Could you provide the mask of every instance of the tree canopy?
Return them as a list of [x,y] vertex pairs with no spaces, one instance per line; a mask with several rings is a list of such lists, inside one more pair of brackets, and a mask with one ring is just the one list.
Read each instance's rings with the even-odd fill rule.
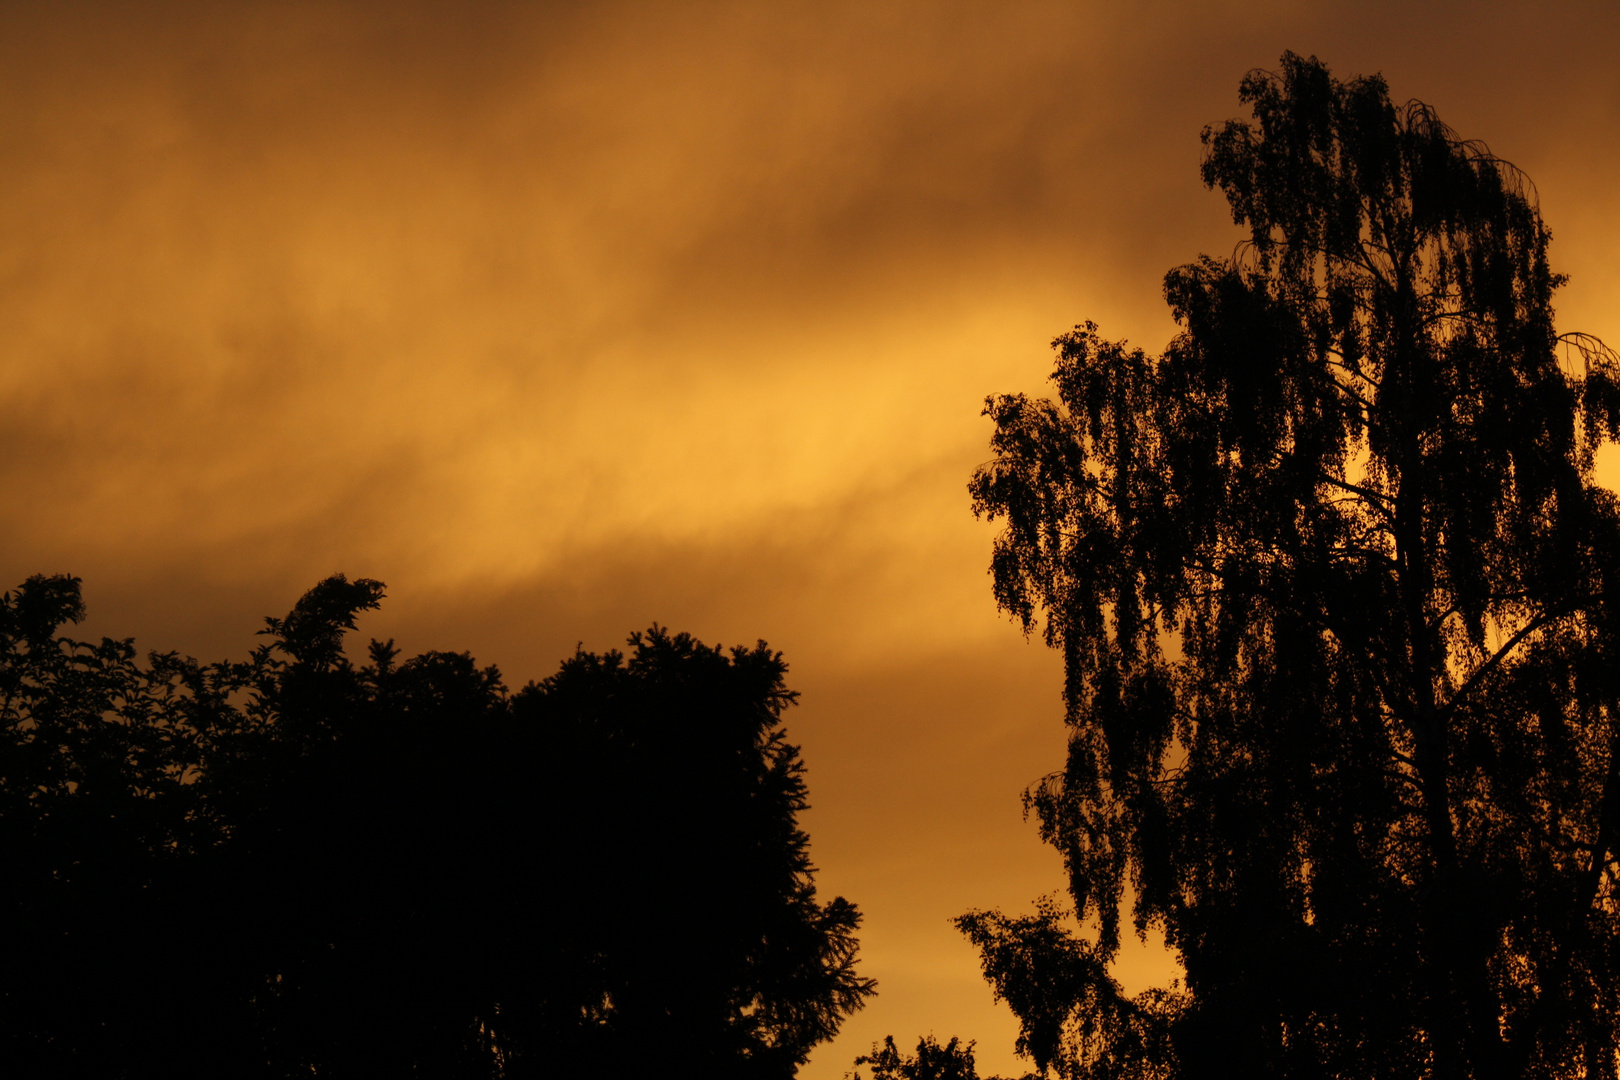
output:
[[802,761],[783,733],[786,663],[764,645],[723,651],[658,627],[631,637],[629,653],[577,653],[554,676],[509,695],[498,672],[463,654],[430,652],[402,661],[392,642],[372,642],[363,664],[344,654],[344,636],[384,594],[379,582],[334,577],[315,586],[284,619],[267,619],[266,641],[246,662],[205,664],[169,653],[138,657],[131,641],[77,642],[56,632],[85,613],[77,578],[36,576],[0,600],[0,896],[9,928],[0,974],[0,1056],[23,1074],[63,1076],[430,1076],[661,1075],[674,1060],[714,1077],[788,1077],[874,990],[855,970],[859,913],[847,900],[817,901],[806,836],[795,820],[807,803]]
[[[874,1043],[869,1053],[857,1057],[847,1080],[863,1080],[859,1066],[869,1066],[871,1080],[980,1080],[976,1065],[973,1040],[963,1045],[955,1036],[942,1045],[932,1034],[919,1039],[915,1054],[906,1055],[898,1049],[892,1036],[886,1036],[882,1043]],[[981,1080],[1001,1080],[997,1077],[988,1077]],[[1032,1075],[1022,1080],[1035,1080]]]
[[[1285,53],[1279,71],[1250,73],[1239,90],[1253,117],[1204,129],[1203,182],[1222,191],[1247,238],[1229,260],[1203,258],[1168,272],[1163,291],[1180,330],[1160,356],[1105,339],[1090,322],[1057,339],[1056,401],[992,396],[993,458],[970,483],[976,513],[1005,523],[991,562],[998,603],[1063,653],[1070,742],[1066,766],[1025,794],[1045,837],[1064,854],[1074,912],[1093,934],[1070,932],[1054,905],[1025,918],[978,911],[960,920],[1023,1026],[1021,1048],[1068,1076],[1615,1076],[1620,1020],[1620,927],[1615,878],[1620,845],[1620,667],[1615,656],[1620,510],[1592,475],[1596,448],[1620,432],[1614,357],[1596,340],[1555,331],[1547,232],[1530,181],[1480,143],[1462,139],[1422,103],[1395,104],[1379,76],[1337,81],[1320,62]],[[1127,907],[1135,929],[1158,927],[1185,967],[1185,983],[1128,998],[1108,976]]]

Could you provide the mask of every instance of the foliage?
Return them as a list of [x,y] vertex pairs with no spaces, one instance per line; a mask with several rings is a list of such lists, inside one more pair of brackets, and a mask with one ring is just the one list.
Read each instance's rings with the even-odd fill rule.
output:
[[632,638],[631,656],[578,653],[552,678],[509,696],[498,674],[464,654],[428,653],[400,662],[394,644],[372,641],[366,664],[347,659],[342,637],[383,596],[381,583],[333,577],[311,589],[244,663],[205,665],[167,653],[140,660],[128,640],[90,645],[55,636],[61,623],[83,617],[78,579],[34,577],[0,603],[0,829],[5,915],[13,928],[0,974],[0,1049],[11,1067],[40,1075],[531,1077],[569,1069],[623,1075],[686,1059],[714,1076],[787,1077],[873,990],[855,971],[857,909],[842,898],[817,903],[806,837],[795,821],[806,800],[802,762],[781,731],[786,665],[763,645],[727,654],[657,628]]
[[[573,827],[552,834],[548,858],[556,874],[574,887],[539,897],[541,922],[554,928],[546,963],[582,974],[566,982],[571,997],[554,1001],[543,1054],[565,1073],[613,1061],[621,1075],[660,1075],[674,1055],[696,1075],[789,1076],[873,991],[873,983],[854,974],[858,912],[843,898],[817,904],[806,837],[794,818],[807,805],[802,762],[780,727],[781,713],[797,696],[783,686],[786,664],[764,645],[723,651],[657,628],[630,637],[631,653],[578,654],[551,677],[517,695],[513,715],[548,743],[537,779],[540,796]],[[581,1012],[594,1018],[590,1030],[576,1024]]]
[[1174,1057],[1166,1035],[1179,1003],[1173,993],[1149,992],[1132,999],[1125,996],[1117,982],[1108,975],[1104,951],[1067,930],[1065,914],[1051,898],[1041,898],[1033,916],[1009,917],[999,912],[971,912],[955,920],[958,927],[980,951],[986,976],[1022,1023],[1015,1051],[1032,1059],[1043,1073],[1054,1065],[1064,1075],[1084,1072],[1089,1076],[1149,1080],[1167,1073],[1164,1063]]
[[[976,513],[1006,522],[991,563],[997,601],[1064,654],[1070,744],[1067,766],[1026,794],[1045,838],[1063,853],[1078,917],[1098,926],[1095,942],[1070,940],[1050,919],[965,918],[996,988],[1020,1014],[1027,1050],[1071,1076],[1108,1076],[1143,1054],[1165,1075],[1615,1076],[1620,989],[1615,881],[1620,789],[1614,613],[1620,513],[1591,475],[1596,447],[1620,428],[1614,358],[1593,339],[1554,333],[1547,233],[1527,179],[1478,143],[1461,140],[1423,104],[1393,105],[1380,77],[1335,81],[1321,63],[1285,53],[1279,73],[1251,73],[1239,91],[1255,118],[1205,130],[1204,182],[1223,191],[1249,240],[1229,262],[1204,258],[1167,274],[1164,293],[1182,330],[1159,357],[1104,339],[1090,322],[1057,339],[1056,402],[992,396],[994,458],[971,481]],[[1186,967],[1185,987],[1127,1001],[1107,979],[1128,896],[1135,928],[1160,927]],[[1062,974],[1026,1000],[1024,986],[1048,968]]]
[[865,1064],[871,1067],[871,1080],[979,1080],[973,1050],[975,1043],[970,1041],[964,1047],[955,1036],[942,1046],[932,1035],[920,1038],[915,1054],[903,1055],[895,1045],[893,1037],[888,1035],[881,1044],[874,1043],[870,1053],[855,1058],[857,1069],[848,1074],[847,1080],[862,1080],[858,1067]]
[[123,1055],[159,1053],[179,1033],[176,1012],[204,1025],[218,1018],[206,983],[207,962],[190,934],[177,931],[173,904],[184,888],[191,862],[220,838],[218,829],[200,811],[195,784],[203,735],[222,706],[222,674],[170,655],[153,655],[143,666],[128,640],[86,644],[54,636],[59,625],[84,618],[77,578],[36,576],[0,598],[0,898],[9,930],[0,972],[0,1052],[14,1069],[35,1061],[65,1075],[87,1060],[106,1067],[105,1075],[126,1075],[116,1064]]

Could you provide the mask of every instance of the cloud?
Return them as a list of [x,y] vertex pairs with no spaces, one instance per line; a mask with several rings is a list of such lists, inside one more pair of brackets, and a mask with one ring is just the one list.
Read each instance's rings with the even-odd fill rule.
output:
[[1029,328],[1028,281],[1004,278],[985,291],[984,271],[1026,260],[1004,229],[1040,212],[1025,196],[1033,120],[1003,103],[1063,58],[1043,25],[997,24],[1001,50],[944,52],[988,21],[988,8],[917,21],[893,9],[850,6],[833,18],[748,19],[736,8],[627,8],[495,15],[442,28],[439,9],[412,8],[385,32],[350,9],[323,6],[200,11],[136,28],[84,19],[20,66],[40,106],[14,135],[6,180],[11,270],[0,313],[12,354],[4,388],[8,483],[27,512],[11,519],[5,545],[24,559],[49,546],[99,559],[201,559],[200,572],[227,575],[242,549],[294,545],[318,564],[332,553],[308,534],[346,532],[344,544],[429,584],[544,574],[579,551],[636,537],[683,542],[734,536],[904,474],[962,437],[972,413],[927,413],[946,398],[971,410],[988,364],[973,354],[1006,350],[1007,315]]

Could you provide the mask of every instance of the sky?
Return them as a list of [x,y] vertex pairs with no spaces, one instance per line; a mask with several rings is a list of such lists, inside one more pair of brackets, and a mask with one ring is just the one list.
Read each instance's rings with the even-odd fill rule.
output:
[[[980,1072],[1020,1073],[1012,1015],[993,999],[951,918],[972,907],[1017,910],[1063,887],[1060,862],[1022,818],[1019,793],[1063,761],[1059,661],[995,610],[986,573],[994,525],[974,521],[964,486],[988,453],[987,393],[1044,390],[1052,338],[1082,320],[1154,350],[1174,331],[1160,292],[1165,270],[1237,242],[1224,200],[1198,182],[1201,127],[1239,115],[1238,79],[1289,51],[1321,57],[1340,78],[1382,71],[1396,101],[1415,97],[1531,175],[1552,232],[1560,327],[1619,341],[1620,8],[1601,3],[1084,2],[278,3],[233,3],[0,3],[0,589],[38,572],[81,575],[91,618],[77,631],[215,659],[244,656],[260,623],[334,571],[385,580],[390,598],[359,630],[417,650],[470,650],[516,685],[548,675],[578,645],[600,652],[654,622],[726,645],[766,640],[784,653],[802,699],[787,723],[808,764],[809,828],[822,894],[849,896],[865,914],[862,957],[880,992],[800,1073],[832,1080],[882,1036],[977,1039]],[[1174,962],[1152,940],[1128,948],[1115,972],[1130,991],[1173,976]]]

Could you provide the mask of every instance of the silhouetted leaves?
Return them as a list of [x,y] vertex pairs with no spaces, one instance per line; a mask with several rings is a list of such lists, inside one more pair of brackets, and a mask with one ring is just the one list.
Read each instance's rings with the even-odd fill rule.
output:
[[[915,1054],[905,1055],[896,1048],[893,1036],[887,1036],[882,1044],[874,1044],[870,1053],[855,1058],[856,1069],[848,1075],[848,1080],[863,1080],[858,1066],[870,1066],[870,1080],[979,1080],[971,1041],[964,1046],[954,1037],[942,1045],[932,1036],[925,1036],[919,1040]],[[983,1080],[1001,1080],[994,1076]]]
[[576,654],[555,676],[509,697],[498,673],[463,654],[430,652],[401,662],[392,643],[372,642],[363,666],[343,655],[343,635],[383,597],[379,582],[333,577],[315,586],[284,619],[267,619],[266,641],[246,663],[205,665],[168,653],[138,659],[131,642],[76,643],[54,633],[83,612],[77,579],[34,577],[0,603],[0,852],[9,940],[0,971],[0,1053],[11,1068],[38,1075],[519,1077],[557,1074],[658,1075],[680,1060],[710,1076],[787,1077],[873,990],[855,971],[857,909],[842,898],[819,904],[798,812],[807,805],[802,762],[781,731],[786,664],[764,646],[725,653],[660,629],[632,637],[630,654]]
[[[976,913],[961,923],[981,948],[988,977],[1023,1021],[1023,1048],[1068,1075],[1524,1076],[1574,1071],[1614,1077],[1620,1004],[1615,878],[1620,766],[1611,569],[1620,563],[1620,514],[1590,474],[1598,441],[1616,435],[1616,364],[1600,342],[1554,332],[1546,233],[1528,180],[1479,144],[1461,140],[1423,104],[1393,105],[1379,77],[1337,82],[1320,63],[1285,53],[1280,73],[1251,73],[1240,90],[1254,117],[1205,130],[1204,182],[1222,190],[1250,239],[1228,263],[1204,258],[1167,274],[1164,294],[1182,330],[1158,358],[1107,340],[1089,322],[1056,340],[1058,402],[991,397],[994,458],[971,481],[976,513],[1006,522],[991,564],[998,602],[1064,654],[1070,745],[1068,765],[1028,793],[1045,838],[1063,852],[1079,920],[1098,925],[1095,943],[1070,937],[1044,908],[1032,920]],[[1186,987],[1125,999],[1107,977],[1126,895],[1136,927],[1160,927],[1186,967]]]
[[[816,903],[806,835],[794,823],[807,798],[797,749],[785,741],[779,717],[796,695],[784,688],[785,663],[765,646],[725,652],[658,628],[631,638],[631,653],[578,654],[555,675],[517,695],[512,714],[550,747],[531,759],[543,763],[534,790],[568,826],[552,835],[553,871],[571,887],[538,897],[543,923],[552,927],[549,962],[581,973],[574,999],[547,1004],[572,1031],[548,1040],[547,1059],[585,1070],[609,1060],[625,1075],[659,1074],[677,1046],[683,1066],[703,1075],[788,1076],[871,993],[872,983],[854,975],[856,911],[846,900]],[[594,1028],[579,1028],[572,1017],[591,1015]]]

